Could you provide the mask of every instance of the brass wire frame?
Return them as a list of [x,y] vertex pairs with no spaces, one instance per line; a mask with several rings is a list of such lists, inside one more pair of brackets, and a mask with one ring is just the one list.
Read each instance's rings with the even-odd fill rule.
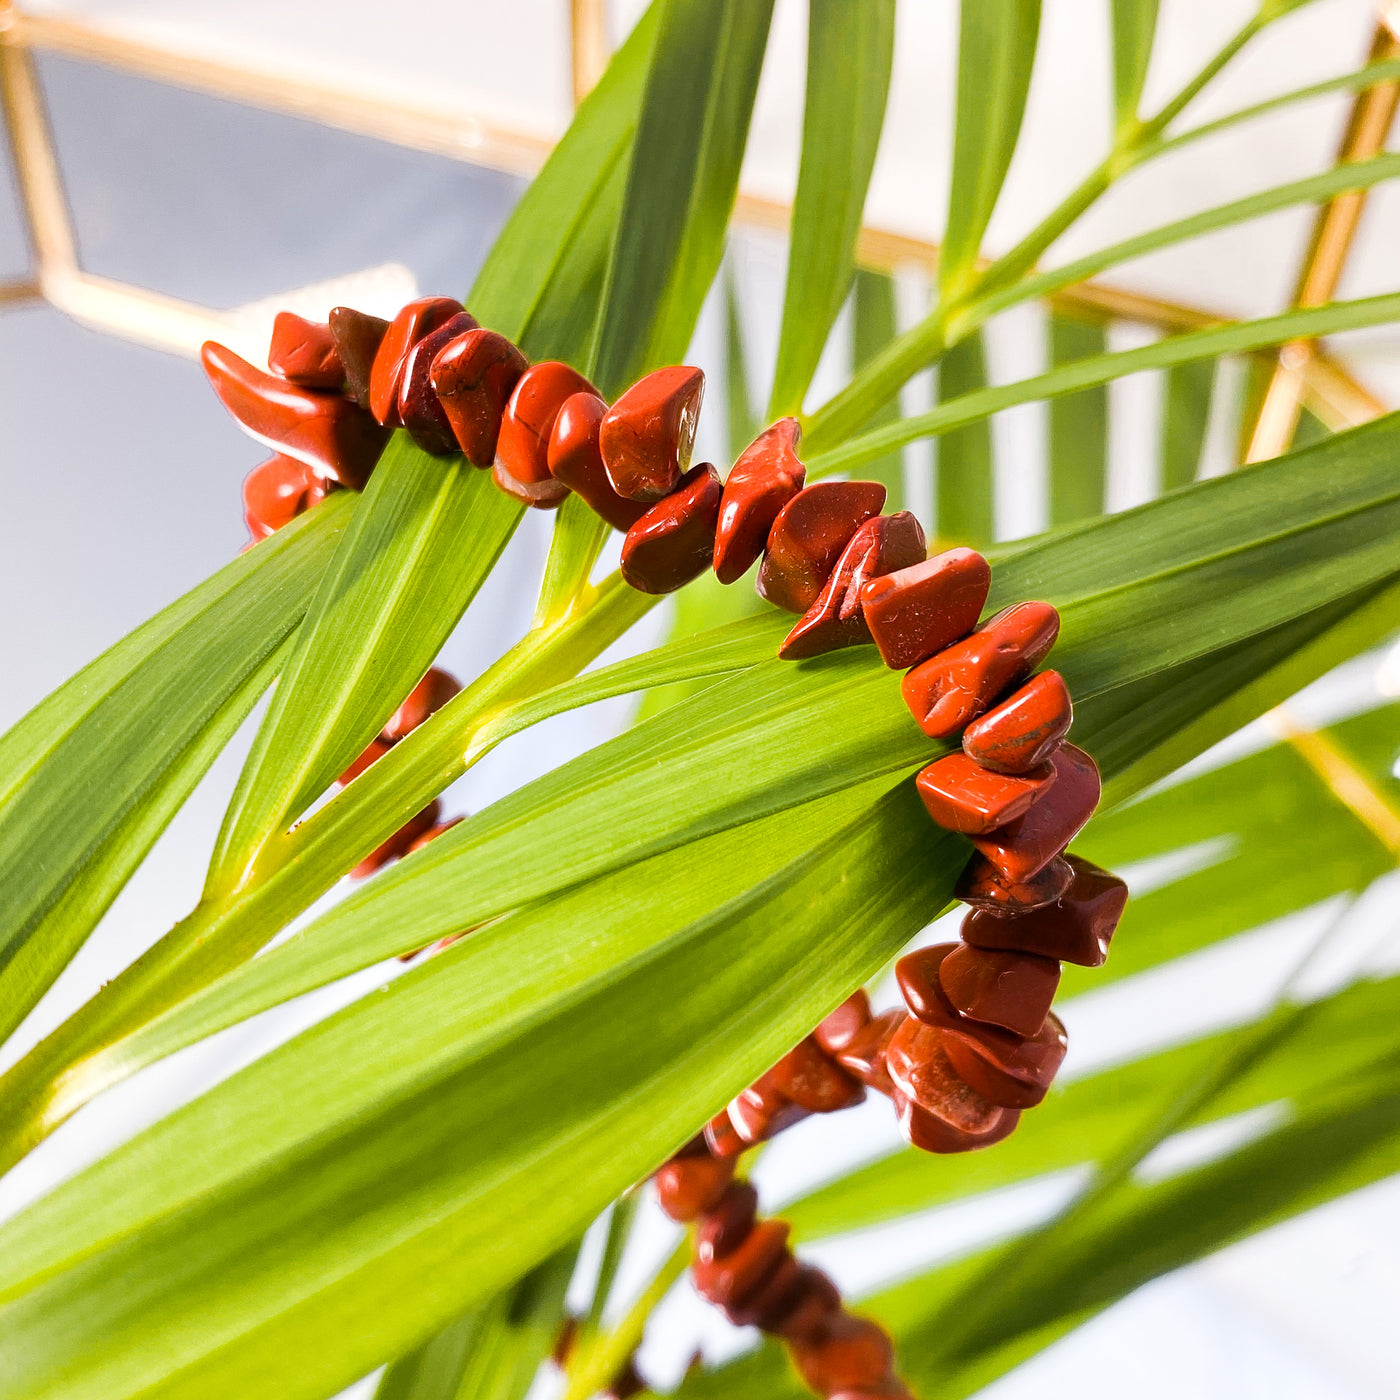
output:
[[[93,276],[79,266],[65,192],[33,59],[35,51],[58,54],[475,165],[527,177],[535,173],[553,148],[549,138],[444,109],[388,102],[327,85],[182,55],[71,21],[26,14],[11,0],[0,0],[0,95],[35,271],[31,276],[0,282],[0,310],[42,300],[97,330],[190,357],[228,324],[223,313],[138,286]],[[1385,413],[1387,406],[1316,342],[1295,342],[1268,354],[1276,366],[1250,440],[1248,460],[1260,460],[1286,450],[1304,405],[1334,432]],[[1400,859],[1400,815],[1364,773],[1328,739],[1302,728],[1281,708],[1271,715],[1275,726],[1334,794]],[[1051,309],[1098,319],[1141,323],[1169,335],[1229,320],[1204,308],[1173,303],[1093,280],[1049,297]],[[1345,265],[1368,196],[1360,191],[1339,196],[1319,209],[1295,295],[1296,306],[1329,301]],[[594,86],[607,62],[606,0],[569,0],[572,87],[575,104]],[[1383,148],[1400,99],[1400,83],[1364,89],[1355,97],[1337,160],[1363,160]],[[866,225],[858,236],[857,257],[862,266],[881,272],[936,268],[939,247],[930,241]],[[739,226],[782,235],[792,215],[788,204],[740,193],[733,216]],[[1369,62],[1400,55],[1400,0],[1382,0]]]

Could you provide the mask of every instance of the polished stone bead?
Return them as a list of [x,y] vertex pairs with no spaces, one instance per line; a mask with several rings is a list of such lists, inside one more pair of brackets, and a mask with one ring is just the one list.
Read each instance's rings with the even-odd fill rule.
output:
[[932,738],[949,737],[995,704],[1003,692],[1029,675],[1054,645],[1060,627],[1056,609],[1043,602],[1024,602],[1003,610],[970,636],[914,667],[906,676],[902,688],[906,703],[926,735]]
[[387,434],[369,415],[341,395],[297,387],[257,369],[226,348],[211,341],[202,346],[202,362],[217,396],[246,432],[279,453],[302,461],[319,473],[354,489],[362,489],[387,441]]
[[886,1053],[889,1042],[906,1018],[902,1010],[894,1008],[872,1018],[834,1057],[839,1065],[863,1084],[879,1093],[889,1094],[893,1087],[886,1063]]
[[778,421],[758,436],[733,465],[725,483],[716,535],[713,566],[720,583],[731,584],[744,575],[763,552],[771,526],[782,508],[795,496],[805,483],[805,469],[795,450],[802,434],[798,419],[790,417]]
[[416,840],[437,823],[441,809],[440,801],[435,799],[350,871],[352,876],[358,879],[367,877],[391,861],[407,854]]
[[765,1076],[770,1076],[778,1089],[801,1108],[816,1113],[831,1113],[860,1104],[865,1098],[865,1088],[840,1069],[829,1055],[824,1052],[813,1037],[807,1037],[772,1066]]
[[1020,1037],[1001,1032],[972,1035],[945,1035],[945,1050],[958,1073],[988,1100],[1008,1108],[1023,1109],[1035,1106],[1042,1101],[1065,1055],[1067,1043],[1063,1025],[1052,1011],[1034,1037]]
[[492,469],[493,481],[500,490],[525,505],[536,509],[549,510],[557,508],[569,496],[568,488],[561,482],[551,478],[536,482],[526,483],[519,480],[507,469],[503,461],[498,457]]
[[842,1302],[839,1289],[824,1272],[810,1265],[801,1265],[795,1293],[785,1316],[770,1329],[792,1345],[814,1344],[822,1335],[828,1318],[841,1310]]
[[615,491],[624,498],[651,504],[672,493],[689,465],[704,389],[704,373],[696,367],[671,366],[650,373],[625,392],[606,413],[600,426],[600,447],[607,475]]
[[972,632],[980,616],[990,587],[991,573],[987,561],[974,550],[959,547],[872,580],[861,588],[860,600],[870,631],[886,665],[899,670],[922,662]]
[[496,447],[496,461],[512,479],[526,489],[537,487],[557,491],[561,484],[554,481],[548,467],[548,445],[558,415],[565,401],[577,393],[596,393],[591,384],[570,366],[557,361],[546,361],[530,366],[519,379],[507,403],[502,419]]
[[999,1116],[985,1132],[976,1134],[960,1129],[939,1116],[925,1110],[904,1094],[896,1092],[894,1102],[901,1133],[912,1146],[931,1153],[948,1154],[975,1150],[993,1145],[1009,1136],[1019,1122],[1019,1111],[1012,1109],[999,1109]]
[[351,782],[387,752],[391,745],[379,737],[372,739],[365,749],[337,779],[338,785],[345,786]]
[[805,613],[816,601],[845,548],[862,524],[881,510],[887,492],[882,484],[861,481],[824,481],[802,488],[779,512],[768,535],[766,551],[757,579],[757,591],[768,601],[790,612]]
[[341,391],[345,385],[345,371],[329,326],[311,322],[290,311],[281,311],[275,317],[268,357],[269,370],[294,384],[307,388]]
[[983,767],[1007,774],[1024,774],[1045,762],[1059,747],[1072,724],[1073,711],[1068,689],[1058,672],[1047,670],[1036,675],[1006,700],[968,726],[963,735],[964,752]]
[[663,1211],[673,1220],[682,1223],[693,1221],[718,1203],[734,1176],[735,1158],[719,1158],[706,1151],[693,1155],[679,1155],[666,1163],[654,1174],[658,1201]]
[[1102,793],[1098,767],[1087,753],[1071,744],[1065,744],[1048,760],[1056,775],[1050,790],[1022,815],[991,833],[972,836],[974,846],[999,870],[1008,884],[1022,884],[1032,879],[1050,860],[1062,853],[1091,817]]
[[753,1145],[771,1138],[808,1116],[808,1110],[793,1102],[778,1086],[771,1069],[732,1099],[725,1112],[735,1134],[747,1145]]
[[771,1332],[792,1310],[801,1297],[803,1286],[803,1268],[789,1251],[781,1259],[766,1281],[740,1304],[732,1304],[724,1309],[725,1316],[735,1327],[756,1326]]
[[493,331],[478,328],[450,338],[433,357],[429,370],[430,379],[457,443],[469,462],[482,469],[494,465],[498,436],[507,403],[529,363],[523,353],[505,337]]
[[847,1046],[850,1042],[871,1020],[871,1009],[868,995],[863,989],[859,989],[820,1022],[811,1035],[818,1046],[828,1054],[834,1056]]
[[461,686],[453,676],[437,668],[430,668],[385,725],[380,736],[387,743],[395,743],[416,728],[460,692]]
[[607,409],[605,401],[595,394],[586,392],[572,395],[560,408],[548,443],[547,464],[551,476],[582,498],[587,505],[613,528],[625,532],[648,511],[647,504],[629,500],[617,494],[607,476],[599,447],[600,426]]
[[916,519],[906,511],[891,517],[874,516],[860,525],[841,554],[816,600],[780,645],[779,657],[790,660],[804,659],[847,646],[869,642],[870,634],[859,602],[862,582],[923,557],[925,547],[923,534]]
[[345,391],[362,410],[370,407],[370,381],[374,359],[389,327],[388,321],[348,307],[336,307],[329,314],[329,328],[345,374]]
[[1024,952],[983,950],[961,943],[940,963],[939,983],[951,1006],[970,1019],[995,1025],[1024,1036],[1035,1036],[1044,1023],[1060,981],[1060,964],[1055,960]]
[[720,1112],[707,1122],[703,1130],[703,1135],[708,1148],[716,1157],[733,1158],[740,1156],[751,1144],[738,1133],[726,1109]]
[[887,1333],[875,1321],[842,1310],[829,1315],[814,1337],[792,1345],[792,1360],[806,1384],[820,1397],[843,1390],[878,1385],[892,1374],[894,1363],[894,1347]]
[[425,297],[406,304],[392,320],[376,352],[371,368],[369,386],[369,408],[377,421],[388,426],[399,426],[397,412],[404,362],[409,350],[420,340],[463,312],[461,303],[445,297]]
[[943,1031],[909,1016],[890,1042],[887,1052],[889,1072],[897,1090],[922,1108],[965,1132],[979,1134],[991,1130],[998,1120],[1001,1109],[983,1098],[957,1074],[943,1049]]
[[711,562],[715,526],[722,490],[717,472],[706,462],[688,471],[674,493],[652,506],[628,529],[621,551],[620,568],[623,579],[635,589],[650,594],[663,594],[676,590],[703,572]]
[[955,896],[970,906],[1016,916],[1038,909],[1059,899],[1072,882],[1073,871],[1062,857],[1054,857],[1032,877],[1024,882],[1008,881],[999,868],[979,852],[966,866],[955,888]]
[[1048,764],[1030,773],[1014,776],[989,771],[962,753],[949,754],[925,767],[918,775],[916,785],[925,806],[934,822],[945,829],[969,834],[993,831],[1020,817],[1047,795],[1055,780],[1055,770]]
[[720,1198],[706,1213],[696,1233],[694,1252],[700,1262],[709,1264],[728,1255],[746,1239],[756,1223],[758,1198],[756,1189],[748,1181],[732,1181]]
[[255,540],[265,538],[322,500],[331,488],[306,463],[279,454],[256,466],[244,480],[242,490],[245,521]]
[[414,342],[403,358],[397,406],[397,417],[420,448],[435,455],[453,455],[459,450],[453,427],[432,381],[431,368],[439,353],[458,337],[478,329],[475,319],[464,311]]
[[1019,950],[1087,967],[1100,967],[1107,958],[1110,942],[1128,900],[1128,888],[1120,878],[1071,853],[1064,858],[1073,872],[1073,881],[1057,901],[1015,919],[982,909],[969,910],[961,926],[964,941],[978,948]]
[[721,1306],[740,1305],[753,1296],[768,1280],[787,1253],[788,1225],[780,1220],[766,1220],[757,1224],[744,1241],[724,1257],[705,1263],[697,1259],[691,1269],[695,1290],[709,1302]]

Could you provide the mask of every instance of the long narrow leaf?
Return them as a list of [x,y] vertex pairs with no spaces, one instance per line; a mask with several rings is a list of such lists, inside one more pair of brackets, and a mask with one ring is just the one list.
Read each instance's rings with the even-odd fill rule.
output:
[[[993,442],[990,422],[971,422],[967,426],[942,435],[937,446],[936,534],[940,541],[977,546],[994,539],[994,471]],[[939,399],[946,403],[984,389],[987,383],[984,340],[980,332],[964,339],[950,349],[939,364]]]
[[[1107,478],[1107,393],[1103,386],[1053,399],[1050,403],[1050,524],[1064,524],[1103,513]],[[1104,326],[1053,316],[1050,320],[1050,362],[1053,367],[1105,353],[1108,347]]]
[[[855,275],[852,312],[852,368],[858,369],[868,362],[894,338],[897,330],[895,288],[893,277],[859,268]],[[865,466],[862,478],[878,481],[887,488],[886,513],[904,509],[904,454],[896,450]],[[892,402],[871,417],[870,422],[876,426],[897,420],[899,407]]]
[[1163,490],[1171,490],[1190,483],[1196,478],[1209,420],[1212,392],[1217,366],[1211,360],[1173,366],[1165,375],[1161,444],[1161,484]]
[[1130,125],[1135,119],[1150,57],[1156,25],[1158,5],[1157,0],[1112,0],[1113,88],[1115,126],[1120,130]]

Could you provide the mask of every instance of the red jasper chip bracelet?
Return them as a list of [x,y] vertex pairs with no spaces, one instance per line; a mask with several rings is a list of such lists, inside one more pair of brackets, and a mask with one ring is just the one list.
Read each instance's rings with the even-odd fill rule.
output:
[[[266,374],[211,341],[202,357],[217,394],[246,430],[277,452],[244,482],[245,517],[255,540],[274,532],[338,487],[363,488],[392,427],[403,426],[430,453],[461,453],[513,497],[534,508],[556,508],[572,491],[624,537],[620,569],[628,584],[647,593],[670,593],[709,568],[727,585],[758,564],[756,588],[772,604],[800,615],[778,652],[793,661],[872,641],[887,666],[905,671],[901,693],[916,723],[931,741],[961,737],[961,749],[932,759],[915,783],[931,819],[975,847],[954,891],[968,906],[960,943],[924,948],[902,959],[895,970],[906,1008],[875,1014],[859,990],[721,1112],[654,1177],[663,1208],[675,1219],[696,1223],[695,1287],[736,1321],[782,1337],[807,1383],[821,1395],[863,1400],[907,1395],[893,1373],[891,1343],[877,1325],[846,1312],[832,1283],[791,1256],[782,1222],[757,1220],[754,1190],[733,1177],[737,1157],[808,1115],[850,1108],[871,1089],[892,1099],[903,1135],[921,1150],[958,1153],[1000,1142],[1045,1095],[1066,1051],[1064,1028],[1050,1009],[1062,961],[1100,966],[1128,897],[1123,881],[1066,851],[1099,802],[1100,776],[1091,756],[1066,741],[1074,711],[1061,674],[1039,668],[1059,636],[1059,615],[1047,602],[1017,602],[979,625],[992,584],[989,563],[973,549],[954,548],[929,559],[921,526],[907,511],[884,516],[885,488],[868,481],[806,481],[797,419],[784,419],[763,431],[722,480],[711,464],[689,464],[705,385],[700,369],[673,365],[645,375],[610,406],[577,371],[558,361],[531,365],[517,348],[445,297],[426,297],[406,305],[391,322],[339,307],[322,326],[285,312],[276,319]],[[456,681],[433,669],[339,781],[349,783],[457,692]],[[445,830],[435,800],[355,868],[359,876],[424,845]]]

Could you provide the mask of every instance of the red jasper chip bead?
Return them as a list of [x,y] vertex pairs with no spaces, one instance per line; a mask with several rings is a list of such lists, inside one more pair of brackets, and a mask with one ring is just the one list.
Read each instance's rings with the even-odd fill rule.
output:
[[973,844],[1001,873],[1008,884],[1022,884],[1034,878],[1053,858],[1061,854],[1092,816],[1102,792],[1098,768],[1087,752],[1067,743],[1048,760],[1056,775],[1048,792],[1012,822],[988,834],[972,836]]
[[414,300],[402,307],[391,322],[377,349],[371,366],[369,382],[369,408],[377,421],[388,426],[399,426],[397,411],[405,357],[414,344],[463,312],[462,304],[449,298],[435,296]]
[[791,1100],[778,1086],[770,1070],[736,1096],[727,1107],[726,1115],[734,1133],[747,1146],[769,1139],[808,1116],[809,1111]]
[[990,566],[978,552],[960,547],[870,581],[862,587],[860,600],[871,634],[887,666],[900,670],[923,661],[972,632],[986,602],[991,580]]
[[816,1113],[835,1112],[861,1103],[865,1096],[864,1087],[839,1068],[812,1037],[807,1037],[778,1061],[764,1076],[770,1076],[778,1089],[801,1108]]
[[1009,916],[1019,916],[1056,902],[1069,887],[1073,879],[1073,870],[1062,857],[1056,856],[1025,882],[1009,881],[998,867],[979,853],[965,867],[955,888],[955,897],[976,909],[983,909]]
[[824,1272],[810,1265],[799,1265],[798,1281],[786,1315],[772,1329],[790,1345],[813,1345],[821,1338],[828,1319],[842,1310],[842,1298],[836,1286]]
[[370,379],[375,356],[389,328],[389,321],[347,307],[336,307],[329,314],[329,329],[345,375],[345,391],[362,409],[368,409],[370,402]]
[[375,737],[365,749],[337,779],[338,785],[345,786],[351,782],[388,751],[391,745],[379,737]]
[[649,508],[628,530],[621,550],[620,571],[626,583],[647,594],[665,594],[682,586],[709,568],[712,556],[715,523],[718,513],[722,488],[717,472],[706,462],[688,472],[674,493]]
[[724,1309],[727,1319],[736,1327],[756,1325],[767,1331],[773,1330],[773,1325],[787,1315],[800,1297],[803,1284],[802,1267],[791,1253],[786,1253],[767,1280],[740,1304],[732,1304]]
[[1042,602],[1025,602],[1003,610],[970,636],[914,667],[906,676],[902,688],[904,699],[925,734],[932,738],[945,738],[962,728],[994,704],[1004,690],[1027,676],[1051,649],[1059,633],[1059,617],[1054,607]]
[[917,775],[916,786],[930,817],[942,828],[967,834],[993,831],[1022,816],[1049,792],[1055,780],[1055,769],[1048,764],[1018,777],[988,771],[963,753],[953,753],[928,765]]
[[424,676],[385,725],[380,736],[387,743],[395,743],[420,725],[461,691],[461,686],[453,676],[437,668],[431,668]]
[[812,1038],[820,1049],[833,1056],[843,1050],[870,1021],[872,1016],[869,998],[864,989],[859,989],[822,1020],[812,1033]]
[[275,318],[267,362],[272,372],[301,387],[339,391],[345,387],[345,372],[329,325],[311,322],[290,311],[281,311]]
[[498,489],[525,505],[539,510],[554,510],[569,496],[568,488],[562,483],[552,479],[527,483],[515,477],[498,456],[492,469],[493,479]]
[[1058,900],[1014,919],[983,909],[973,909],[965,916],[961,930],[963,939],[975,948],[1021,950],[1087,967],[1100,967],[1107,958],[1110,942],[1128,900],[1128,888],[1120,878],[1072,853],[1064,858],[1074,874],[1071,884]]
[[703,1136],[708,1150],[718,1158],[738,1158],[752,1143],[740,1134],[726,1109],[713,1117],[704,1127]]
[[746,1239],[756,1222],[758,1198],[755,1188],[748,1182],[732,1181],[720,1198],[707,1212],[697,1232],[694,1253],[698,1261],[708,1264],[728,1255]]
[[901,1132],[909,1143],[920,1150],[938,1154],[950,1154],[980,1149],[1002,1141],[1013,1132],[1019,1121],[1019,1110],[1002,1108],[993,1126],[981,1134],[968,1133],[936,1114],[928,1112],[902,1093],[896,1092],[893,1099]]
[[1006,700],[968,726],[963,735],[963,751],[982,767],[1006,774],[1025,774],[1046,761],[1058,748],[1072,724],[1073,712],[1069,691],[1058,672],[1049,670],[1039,673]]
[[202,346],[201,359],[216,394],[245,431],[280,454],[302,461],[321,474],[355,489],[362,489],[387,441],[387,433],[351,401],[335,393],[301,388],[259,370],[225,347],[211,341]]
[[353,878],[365,878],[392,860],[407,854],[415,842],[437,823],[441,810],[441,803],[435,798],[429,805],[416,814],[402,827],[373,852],[352,869],[351,874]]
[[660,1168],[654,1177],[659,1204],[668,1217],[680,1223],[693,1221],[716,1205],[733,1179],[736,1161],[730,1157],[715,1157],[705,1149],[702,1153],[675,1157]]
[[655,502],[670,494],[688,468],[704,390],[704,373],[696,367],[670,366],[646,375],[623,394],[605,414],[600,427],[600,447],[607,475],[615,491],[624,498],[645,503]]
[[757,579],[757,591],[768,601],[788,611],[803,614],[813,605],[851,538],[866,520],[880,513],[887,491],[880,483],[860,481],[824,481],[802,488],[779,512],[769,533],[765,555]]
[[893,1088],[886,1061],[887,1048],[894,1035],[907,1018],[903,1010],[895,1008],[874,1017],[836,1053],[835,1058],[840,1066],[862,1083],[880,1093],[889,1094]]
[[713,566],[720,583],[731,584],[744,575],[762,553],[774,519],[805,483],[805,468],[794,451],[802,435],[798,419],[790,417],[778,421],[759,435],[736,461],[726,480],[716,535]]
[[439,348],[429,367],[429,379],[457,443],[467,460],[480,469],[494,464],[499,433],[506,405],[529,363],[523,353],[504,336],[479,327],[453,337]]
[[453,427],[432,381],[431,368],[438,354],[458,336],[478,329],[476,320],[465,312],[460,312],[413,344],[403,358],[397,407],[398,418],[420,448],[435,455],[451,455],[459,450]]
[[860,525],[841,554],[817,598],[780,646],[779,656],[784,659],[802,659],[871,640],[859,600],[864,581],[898,568],[925,555],[925,542],[921,527],[909,511],[890,516],[874,516]]
[[550,436],[547,452],[547,468],[554,478],[583,499],[586,504],[613,528],[625,532],[648,511],[646,504],[629,500],[617,494],[607,476],[599,446],[600,425],[607,411],[605,400],[590,391],[572,395],[561,407]]
[[897,1090],[921,1108],[964,1132],[979,1135],[992,1130],[1000,1120],[1001,1108],[985,1099],[959,1075],[943,1049],[944,1032],[910,1016],[891,1040],[887,1053],[889,1072]]
[[696,1259],[691,1271],[696,1291],[709,1302],[722,1306],[741,1304],[754,1295],[767,1281],[787,1253],[789,1226],[781,1220],[766,1220],[757,1224],[737,1247],[723,1257],[706,1262]]
[[894,1349],[890,1338],[876,1322],[841,1310],[830,1314],[812,1337],[792,1346],[792,1358],[805,1383],[820,1396],[843,1390],[879,1384],[891,1374],[894,1363]]
[[550,476],[547,458],[549,440],[559,412],[567,399],[581,392],[596,393],[591,384],[570,366],[556,361],[545,361],[532,366],[520,377],[508,402],[502,419],[496,447],[497,482],[503,473],[527,491],[536,493],[537,503],[556,504],[568,490]]
[[963,944],[956,946],[941,963],[938,974],[940,986],[953,1008],[970,1019],[995,1025],[1026,1037],[1037,1035],[1044,1023],[1060,981],[1060,965],[1056,960],[1024,952],[1004,950],[985,950]]
[[256,466],[245,479],[242,487],[245,521],[255,540],[265,538],[316,504],[328,494],[328,486],[306,463],[279,454]]

